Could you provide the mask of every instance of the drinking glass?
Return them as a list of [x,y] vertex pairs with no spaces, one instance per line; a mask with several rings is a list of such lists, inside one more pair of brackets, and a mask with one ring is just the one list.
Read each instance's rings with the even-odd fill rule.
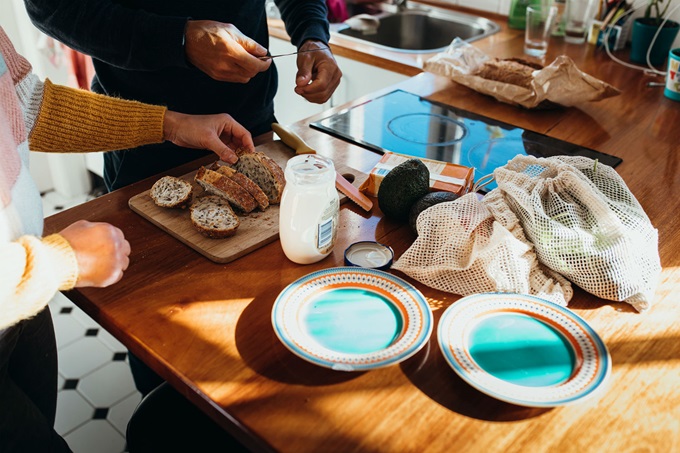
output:
[[566,18],[565,25],[565,42],[576,44],[581,44],[585,42],[589,26],[594,17],[597,8],[599,3],[598,0],[567,0],[565,11]]
[[543,58],[547,51],[549,40],[557,15],[557,7],[551,6],[532,5],[526,8],[526,23],[525,32],[524,53],[534,57]]

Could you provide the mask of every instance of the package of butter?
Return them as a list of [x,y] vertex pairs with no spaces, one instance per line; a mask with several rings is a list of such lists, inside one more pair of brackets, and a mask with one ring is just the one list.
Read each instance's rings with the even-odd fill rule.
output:
[[[474,168],[455,164],[423,158],[419,158],[429,170],[430,174],[430,189],[433,191],[446,191],[455,193],[462,196],[471,190],[474,180]],[[381,182],[391,169],[414,157],[390,152],[385,152],[382,158],[371,171],[368,178],[360,187],[361,191],[370,196],[377,197]]]

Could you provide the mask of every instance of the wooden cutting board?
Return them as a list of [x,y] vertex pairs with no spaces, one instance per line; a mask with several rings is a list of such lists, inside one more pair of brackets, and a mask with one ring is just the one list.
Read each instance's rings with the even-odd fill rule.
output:
[[[131,209],[161,229],[215,262],[220,263],[228,263],[257,249],[262,246],[278,239],[279,205],[272,205],[264,211],[254,211],[246,215],[239,215],[240,224],[234,236],[222,239],[210,239],[199,233],[191,224],[189,209],[171,209],[158,207],[151,198],[148,190],[132,197],[128,202]],[[287,160],[294,156],[293,150],[279,140],[256,147],[257,151],[261,151],[273,159],[285,170]],[[367,179],[368,175],[336,161],[336,170],[344,175],[354,176],[353,185],[358,187]],[[194,187],[194,197],[204,192],[194,181],[194,177],[197,169],[180,177],[191,182]],[[348,200],[345,195],[339,192],[340,204]]]

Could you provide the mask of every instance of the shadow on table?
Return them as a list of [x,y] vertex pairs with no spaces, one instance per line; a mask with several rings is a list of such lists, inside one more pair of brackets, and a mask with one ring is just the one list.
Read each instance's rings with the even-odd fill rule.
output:
[[[259,296],[246,307],[239,318],[235,331],[235,341],[241,358],[256,372],[268,378],[279,382],[309,386],[321,386],[335,384],[348,381],[361,376],[363,372],[341,372],[315,365],[300,358],[287,349],[277,337],[272,327],[270,318],[262,316],[263,308],[256,305],[266,303],[266,297]],[[271,298],[272,307],[275,298]],[[266,312],[271,313],[271,306]]]
[[489,421],[514,421],[533,418],[551,410],[551,408],[536,408],[524,407],[506,403],[491,397],[475,389],[460,378],[448,364],[439,349],[437,338],[437,326],[444,309],[434,310],[434,328],[430,340],[423,350],[410,359],[402,363],[400,367],[407,378],[419,389],[434,401],[452,411],[468,417]]
[[638,313],[636,309],[631,305],[625,302],[621,302],[603,299],[588,293],[577,285],[572,282],[572,288],[574,292],[574,295],[568,303],[568,308],[571,310],[599,310],[606,306],[608,306],[620,313]]

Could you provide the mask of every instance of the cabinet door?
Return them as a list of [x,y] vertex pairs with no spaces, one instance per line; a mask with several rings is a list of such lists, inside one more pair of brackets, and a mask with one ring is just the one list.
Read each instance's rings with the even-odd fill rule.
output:
[[409,78],[408,76],[347,58],[336,56],[336,60],[343,73],[342,83],[336,92],[337,96],[333,97],[333,107],[341,104],[401,82]]
[[[295,78],[297,71],[296,56],[288,56],[273,60],[278,70],[278,90],[274,100],[275,114],[279,123],[284,124],[290,124],[318,113],[330,106],[321,105],[308,102],[305,99],[294,92],[295,84]],[[271,37],[269,50],[272,55],[284,54],[294,52],[297,50],[294,46],[287,41]]]

